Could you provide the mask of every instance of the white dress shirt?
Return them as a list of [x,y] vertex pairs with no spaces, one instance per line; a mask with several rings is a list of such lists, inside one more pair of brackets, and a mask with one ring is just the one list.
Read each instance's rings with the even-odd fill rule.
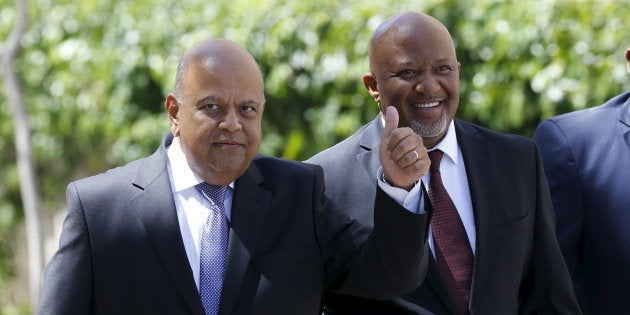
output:
[[[167,150],[168,161],[167,166],[171,188],[175,203],[180,230],[187,255],[197,287],[199,289],[200,247],[200,242],[203,226],[209,215],[213,215],[214,211],[210,211],[212,204],[195,186],[204,181],[196,176],[189,166],[182,150],[179,137],[174,137],[173,142]],[[224,200],[225,214],[228,220],[231,220],[232,189],[234,188],[234,183],[231,183]]]
[[[457,141],[456,133],[453,120],[450,122],[445,138],[429,151],[438,149],[445,152],[440,164],[440,171],[443,183],[459,214],[467,234],[473,254],[475,254],[476,232],[468,182],[464,163],[460,148]],[[430,183],[430,171],[421,179],[425,183]],[[431,249],[434,254],[432,233],[430,234],[429,241]]]
[[[200,242],[203,226],[209,215],[215,213],[211,210],[212,204],[195,186],[204,180],[196,176],[188,164],[182,149],[179,137],[175,137],[167,150],[167,168],[181,233],[188,260],[190,264],[197,287],[199,289],[200,263]],[[413,213],[425,213],[424,209],[419,209],[421,199],[417,197],[420,190],[418,183],[410,192],[389,185],[382,180],[382,172],[380,168],[377,175],[379,186],[398,203]],[[227,220],[231,221],[231,210],[234,182],[232,182],[226,194],[224,204]]]

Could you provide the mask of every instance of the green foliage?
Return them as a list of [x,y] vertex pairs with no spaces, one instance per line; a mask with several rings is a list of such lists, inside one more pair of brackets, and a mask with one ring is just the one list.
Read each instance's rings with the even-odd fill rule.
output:
[[462,64],[462,103],[458,116],[479,122],[494,129],[530,135],[541,120],[557,114],[601,104],[607,99],[630,87],[625,65],[624,52],[630,45],[627,28],[622,28],[629,10],[630,1],[548,1],[519,1],[508,4],[500,2],[489,2],[488,6],[480,5],[461,13],[463,20],[453,16],[448,25],[456,39],[459,58]]
[[[359,2],[346,0],[294,1],[280,0],[178,1],[31,0],[30,5],[30,23],[27,35],[23,40],[23,52],[17,64],[29,113],[45,209],[58,209],[63,205],[65,184],[76,178],[91,175],[151,153],[169,129],[162,101],[172,87],[177,64],[183,52],[197,42],[210,37],[226,37],[244,45],[258,61],[265,76],[267,104],[263,125],[264,137],[261,153],[295,159],[304,159],[346,137],[375,116],[378,109],[363,86],[361,76],[368,71],[367,53],[370,34],[383,19],[403,10],[422,10],[444,22],[456,40],[458,56],[462,64],[460,116],[497,130],[530,135],[539,121],[556,114],[597,105],[624,90],[630,90],[623,53],[630,44],[625,20],[630,14],[630,0],[604,1],[591,0],[459,1],[452,0]],[[0,95],[0,146],[0,280],[0,295],[12,272],[10,258],[14,226],[22,217],[18,186],[11,116],[3,88]],[[13,0],[0,0],[0,38],[6,38],[15,23]]]

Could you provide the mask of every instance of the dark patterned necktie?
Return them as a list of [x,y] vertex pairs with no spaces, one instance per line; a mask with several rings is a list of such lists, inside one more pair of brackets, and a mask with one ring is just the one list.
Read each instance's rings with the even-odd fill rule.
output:
[[443,185],[439,167],[444,152],[435,150],[428,153],[431,161],[431,172],[429,196],[435,210],[431,219],[431,227],[437,264],[442,282],[456,308],[456,314],[468,314],[468,310],[474,258],[465,229],[455,206]]
[[224,202],[227,186],[218,186],[202,182],[196,186],[203,194],[208,199],[213,203],[210,214],[203,227],[200,245],[200,284],[199,290],[203,306],[207,315],[214,315],[218,314],[221,297],[224,270],[227,253],[229,234],[229,225],[225,215]]

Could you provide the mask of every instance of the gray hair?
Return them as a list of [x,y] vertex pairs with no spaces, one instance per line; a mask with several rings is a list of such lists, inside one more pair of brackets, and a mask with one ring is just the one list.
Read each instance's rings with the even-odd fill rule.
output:
[[176,74],[175,83],[174,88],[172,92],[176,99],[177,103],[182,103],[183,94],[183,78],[185,70],[185,63],[182,58],[179,63]]

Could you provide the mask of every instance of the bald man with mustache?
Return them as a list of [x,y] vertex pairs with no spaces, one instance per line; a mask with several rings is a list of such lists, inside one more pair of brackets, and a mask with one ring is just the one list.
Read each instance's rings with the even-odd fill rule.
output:
[[412,292],[387,300],[362,299],[329,291],[324,300],[326,314],[440,314],[479,314],[483,315],[528,314],[581,314],[572,290],[570,277],[555,237],[555,224],[553,210],[540,156],[532,140],[521,136],[500,134],[455,117],[460,102],[459,89],[459,73],[461,65],[457,58],[454,42],[445,26],[433,17],[417,12],[403,12],[388,19],[378,26],[371,37],[369,56],[370,72],[363,76],[364,85],[379,107],[380,114],[349,138],[307,160],[320,165],[325,171],[327,194],[350,216],[369,226],[374,223],[371,213],[367,211],[376,183],[369,177],[378,167],[380,139],[384,131],[383,114],[393,106],[400,113],[400,126],[410,128],[422,138],[432,162],[431,171],[421,179],[429,188],[428,195],[435,209],[430,224],[430,263],[426,281]]

